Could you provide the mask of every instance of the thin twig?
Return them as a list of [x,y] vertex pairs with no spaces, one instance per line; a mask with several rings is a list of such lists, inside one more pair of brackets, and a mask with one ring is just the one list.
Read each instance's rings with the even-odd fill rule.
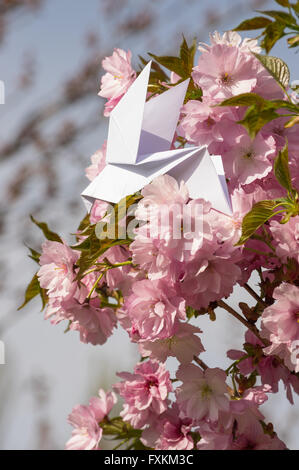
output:
[[244,287],[249,294],[258,302],[260,302],[263,306],[267,307],[267,305],[265,301],[250,287],[246,282],[243,287]]
[[196,356],[194,354],[193,358],[194,360],[204,371],[208,369],[208,366],[200,359]]
[[242,323],[246,328],[250,329],[255,336],[266,346],[268,346],[267,342],[263,339],[260,336],[258,330],[254,325],[250,323],[237,312],[231,307],[223,301],[221,300],[219,301],[218,302],[218,306],[223,308],[224,309]]

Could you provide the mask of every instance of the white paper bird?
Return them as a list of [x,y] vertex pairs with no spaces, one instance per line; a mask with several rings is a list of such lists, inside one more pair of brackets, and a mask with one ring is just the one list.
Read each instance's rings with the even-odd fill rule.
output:
[[169,150],[172,142],[189,81],[189,79],[171,88],[165,92],[151,99],[146,101],[147,90],[151,66],[150,61],[114,109],[110,115],[106,157],[106,166],[100,174],[93,180],[81,194],[89,211],[95,199],[117,203],[124,197],[140,190],[158,176],[166,173],[172,176],[179,182],[184,181],[188,187],[190,197],[194,199],[201,198],[211,202],[213,208],[229,215],[232,213],[231,204],[224,173],[221,156],[210,156],[206,147],[187,147],[183,149]]

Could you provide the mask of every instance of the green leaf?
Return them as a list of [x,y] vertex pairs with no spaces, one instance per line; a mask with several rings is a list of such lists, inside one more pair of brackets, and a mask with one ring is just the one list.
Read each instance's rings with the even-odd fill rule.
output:
[[83,219],[81,221],[78,227],[77,231],[80,232],[84,231],[89,225],[90,223],[90,215],[87,213]]
[[148,54],[160,64],[165,67],[169,70],[174,72],[180,76],[180,77],[185,78],[185,71],[183,67],[183,64],[180,58],[176,57],[168,56],[157,56],[153,54],[149,53]]
[[[141,195],[137,193],[126,197],[114,206],[114,213],[113,222],[115,230],[112,238],[107,237],[103,238],[97,236],[100,223],[96,225],[89,225],[84,231],[85,239],[79,244],[71,246],[72,249],[81,251],[81,255],[77,262],[79,269],[77,275],[77,279],[81,279],[86,271],[93,266],[100,256],[101,256],[111,247],[119,245],[129,245],[133,241],[128,238],[122,238],[118,231],[119,226],[118,221],[123,218],[130,206],[141,199]],[[101,229],[101,233],[107,234],[109,226],[109,223],[104,223]]]
[[296,26],[296,19],[289,13],[284,12],[282,11],[271,10],[267,11],[260,11],[258,12],[273,18],[279,22],[285,23],[286,25],[289,24],[295,24]]
[[277,21],[275,21],[268,25],[263,33],[264,38],[263,39],[261,43],[261,45],[265,50],[267,54],[268,54],[273,47],[280,38],[284,36],[285,24]]
[[263,17],[254,17],[254,18],[246,20],[240,23],[237,27],[232,30],[235,31],[241,31],[254,30],[264,28],[273,22],[267,18]]
[[275,209],[277,206],[277,201],[268,200],[258,202],[254,205],[249,213],[247,213],[243,219],[242,226],[242,234],[239,240],[236,245],[241,245],[245,243],[259,228],[275,214]]
[[277,4],[278,3],[280,5],[284,7],[288,7],[290,4],[289,5],[289,0],[275,0]]
[[115,417],[108,421],[103,420],[100,425],[103,430],[103,434],[106,436],[108,435],[112,436],[116,436],[119,438],[136,438],[141,437],[142,431],[134,428],[128,423],[123,421],[122,417]]
[[190,100],[201,100],[203,93],[201,88],[191,88],[189,91],[189,87],[186,94],[186,99],[185,97],[186,102]]
[[266,101],[267,105],[265,106],[271,107],[277,109],[283,108],[293,112],[298,113],[299,111],[299,106],[291,102],[282,100],[272,100],[267,102]]
[[41,254],[35,250],[29,247],[27,247],[30,251],[31,254],[29,255],[28,256],[33,260],[38,263],[39,263],[39,261]]
[[37,221],[32,215],[30,217],[33,223],[39,227],[42,231],[45,237],[49,240],[58,242],[63,243],[63,242],[59,235],[50,230],[49,229],[47,224],[46,223]]
[[35,297],[40,294],[42,300],[43,308],[45,307],[47,300],[47,298],[45,290],[40,287],[39,281],[36,273],[33,277],[26,290],[25,294],[25,298],[23,303],[19,308],[18,306],[18,310],[20,310],[30,301]]
[[277,4],[278,3],[280,5],[284,7],[288,7],[290,4],[289,5],[289,0],[275,0]]
[[[169,78],[162,68],[158,65],[158,63],[153,61],[152,63],[150,75],[149,84],[155,84],[162,81],[169,81]],[[138,56],[141,62],[140,71],[147,65],[148,61],[148,60],[145,59],[140,55]]]
[[191,306],[187,306],[186,309],[187,318],[190,319],[193,317],[197,318],[200,314],[200,312],[192,307]]
[[251,138],[254,138],[264,125],[280,116],[275,110],[271,108],[262,110],[257,109],[255,106],[250,106],[246,112],[243,119],[237,122],[244,126],[247,130]]
[[291,6],[293,10],[294,10],[297,15],[299,15],[299,0],[297,0],[297,2],[293,4],[292,2]]
[[187,76],[191,75],[194,63],[194,58],[196,51],[197,47],[196,40],[194,39],[191,46],[189,47],[184,36],[183,37],[183,41],[180,47],[180,57],[183,62],[185,71],[186,71]]
[[270,74],[281,86],[284,90],[288,87],[290,78],[290,74],[289,69],[286,63],[282,59],[270,56],[266,56],[254,53],[255,56],[262,64]]
[[263,107],[267,104],[267,100],[266,100],[259,95],[258,95],[254,93],[242,93],[244,94],[237,95],[227,99],[217,106],[254,106]]
[[288,155],[288,144],[286,144],[283,149],[279,151],[278,155],[275,160],[274,165],[274,173],[277,179],[281,186],[283,186],[290,194],[292,191],[292,187],[291,178],[289,170]]
[[183,79],[190,78],[193,66],[196,49],[196,42],[194,39],[190,47],[188,45],[184,36],[180,49],[180,57],[168,56],[157,56],[151,53],[148,53],[157,63],[165,67],[169,70],[176,73]]
[[297,33],[297,35],[290,38],[289,37],[287,41],[288,43],[290,48],[296,47],[299,46],[299,36]]

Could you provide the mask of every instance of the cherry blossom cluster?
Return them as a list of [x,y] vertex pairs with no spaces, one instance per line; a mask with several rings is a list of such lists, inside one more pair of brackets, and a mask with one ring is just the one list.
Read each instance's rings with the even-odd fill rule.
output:
[[[120,381],[114,385],[114,392],[99,391],[99,397],[93,397],[88,406],[76,406],[68,418],[74,429],[66,449],[98,449],[102,436],[111,434],[135,448],[178,450],[205,449],[282,449],[286,447],[266,420],[260,408],[271,393],[277,393],[281,380],[290,403],[299,388],[299,215],[293,215],[284,225],[277,214],[242,245],[238,244],[242,231],[243,218],[257,202],[285,197],[286,191],[275,177],[273,167],[276,156],[288,142],[290,177],[294,188],[299,187],[299,135],[297,126],[285,127],[288,117],[280,117],[269,122],[252,138],[241,122],[246,112],[242,106],[220,106],[224,100],[245,93],[254,93],[267,100],[287,100],[286,94],[254,54],[261,52],[256,40],[242,39],[237,32],[228,32],[222,35],[216,32],[210,36],[210,45],[199,43],[199,57],[191,75],[194,88],[202,91],[201,98],[189,99],[182,108],[173,146],[191,144],[207,147],[211,155],[221,155],[232,201],[233,213],[230,217],[213,209],[209,201],[190,199],[186,185],[167,175],[159,176],[136,196],[138,203],[133,217],[140,222],[135,229],[134,240],[108,244],[87,267],[83,263],[94,240],[90,234],[96,224],[107,219],[107,202],[98,200],[94,204],[90,214],[77,232],[77,244],[70,247],[64,241],[46,240],[39,261],[38,281],[47,298],[45,318],[56,324],[67,319],[69,330],[78,330],[81,342],[101,345],[111,336],[116,328],[124,328],[130,341],[138,347],[141,359],[132,372],[119,372]],[[201,315],[208,315],[214,321],[219,306],[245,326],[243,350],[228,350],[229,367],[225,370],[203,362],[200,355],[208,347],[201,326]],[[116,48],[111,57],[106,57],[102,64],[105,71],[101,84],[100,96],[106,98],[104,116],[109,114],[129,88],[138,75],[131,65],[131,53]],[[172,219],[178,216],[183,227],[185,208],[196,218],[196,207],[200,202],[202,222],[200,233],[186,233],[180,238],[174,237]],[[226,302],[237,283],[252,295],[257,305],[252,307],[240,302],[240,314]],[[85,175],[92,181],[105,167],[106,142],[93,156]],[[159,208],[168,207],[170,222],[154,234],[148,231],[149,223],[158,220]],[[169,357],[176,358],[178,365],[175,376],[171,376],[167,363]],[[121,416],[115,417],[116,393],[122,398]],[[182,78],[172,71],[170,79],[162,84],[166,88]],[[259,279],[258,292],[249,285],[253,274]]]

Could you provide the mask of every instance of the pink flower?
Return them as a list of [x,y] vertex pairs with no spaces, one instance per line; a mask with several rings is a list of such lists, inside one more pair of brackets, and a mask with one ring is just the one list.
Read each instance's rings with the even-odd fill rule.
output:
[[201,438],[197,445],[197,450],[231,450],[231,447],[233,438],[232,433],[226,430],[218,431],[215,430],[206,423],[203,428],[200,428],[200,434]]
[[265,386],[252,387],[254,388],[247,389],[243,395],[243,399],[250,401],[258,406],[262,405],[262,404],[268,400],[268,397],[267,393],[273,392],[270,385],[263,385]]
[[104,168],[106,164],[106,157],[107,141],[105,141],[102,147],[95,153],[91,156],[91,165],[87,167],[85,171],[86,173],[87,178],[91,181],[93,181],[97,175],[99,175]]
[[97,421],[100,422],[109,414],[115,404],[116,404],[117,400],[116,396],[114,392],[107,392],[107,393],[102,389],[100,389],[98,393],[99,397],[92,397],[90,400],[90,407],[94,413],[95,416]]
[[220,425],[216,426],[211,423],[201,426],[200,431],[201,438],[197,446],[198,450],[282,450],[286,449],[285,444],[274,434],[271,436],[264,433],[262,426],[258,419],[247,409],[241,416],[234,415],[233,423],[235,423],[228,428]]
[[276,287],[273,293],[273,297],[276,301],[274,304],[266,308],[262,315],[262,334],[269,339],[272,344],[263,350],[267,354],[276,354],[282,358],[289,369],[299,373],[299,325],[298,321],[299,313],[299,287],[283,282],[280,286]]
[[177,296],[175,290],[170,286],[162,281],[141,280],[133,284],[132,289],[132,293],[125,301],[124,308],[130,319],[135,333],[142,340],[150,340],[168,338],[173,335],[175,322],[179,319],[185,319],[185,302],[183,298]]
[[249,184],[255,180],[265,177],[272,169],[271,157],[273,157],[275,152],[275,144],[274,140],[271,136],[267,138],[263,138],[260,134],[252,141],[246,131],[238,127],[236,127],[233,134],[231,129],[226,129],[230,134],[226,134],[227,142],[231,142],[231,147],[222,153],[224,167],[227,177],[231,178],[235,185]]
[[240,50],[247,53],[252,52],[260,53],[261,49],[258,45],[258,41],[256,39],[246,38],[242,41],[240,34],[234,31],[227,31],[222,35],[217,31],[213,32],[215,33],[210,33],[209,37],[210,37],[211,46],[204,43],[199,43],[198,49],[203,52],[205,52],[212,48],[215,45],[220,44],[224,44],[230,46],[239,47]]
[[165,368],[164,364],[160,364],[156,361],[149,361],[137,364],[134,369],[134,373],[123,372],[118,374],[125,381],[115,384],[116,389],[120,395],[126,401],[121,415],[125,421],[129,421],[134,428],[142,428],[148,421],[148,419],[154,415],[159,415],[167,409],[167,398],[168,394],[172,389],[169,373]]
[[[289,120],[289,117],[281,117],[269,122],[262,128],[261,132],[265,138],[269,137],[270,135],[274,138],[277,149],[281,150],[288,141],[289,160],[291,167],[297,162],[295,165],[294,171],[291,170],[291,177],[295,177],[298,176],[298,169],[296,173],[298,163],[298,159],[295,157],[295,162],[293,162],[293,154],[297,154],[299,143],[299,137],[298,132],[296,126],[290,128],[286,128],[285,125]],[[281,109],[278,113],[282,113],[285,111]]]
[[190,432],[192,427],[192,420],[187,418],[181,419],[179,416],[179,409],[175,403],[171,408],[157,418],[153,424],[142,433],[142,442],[147,446],[155,449],[156,450],[191,450],[195,446]]
[[80,340],[84,343],[90,343],[94,345],[106,343],[108,337],[112,335],[113,330],[116,325],[116,317],[113,309],[107,307],[103,308],[100,308],[100,300],[97,298],[93,298],[87,303],[83,303],[81,304],[73,300],[72,302],[66,302],[66,305],[62,304],[65,308],[65,317],[71,321],[70,330],[79,331],[80,335]]
[[133,263],[139,265],[139,267],[148,273],[148,277],[152,280],[160,279],[169,275],[171,267],[171,258],[168,252],[166,240],[161,237],[156,238],[148,236],[148,228],[146,224],[137,230],[135,240],[131,243],[130,248],[132,252],[132,259]]
[[177,283],[177,287],[180,293],[186,300],[189,305],[195,308],[204,308],[208,307],[209,303],[230,295],[236,282],[241,278],[241,271],[237,264],[240,254],[230,243],[219,245],[214,239],[212,243],[205,242],[202,248],[186,263],[182,267]]
[[143,341],[138,344],[140,353],[144,357],[148,356],[161,362],[165,362],[168,357],[172,356],[177,358],[179,362],[184,363],[192,362],[194,355],[198,355],[205,350],[200,339],[195,333],[203,333],[200,329],[188,323],[177,322],[174,331],[174,335],[166,339],[160,339],[153,341]]
[[253,56],[252,52],[261,52],[257,40],[249,38],[242,39],[238,33],[230,31],[224,33],[222,37],[217,31],[210,35],[210,39],[211,45],[200,43],[198,48],[202,53],[197,66],[194,68],[193,77],[196,83],[200,85],[204,91],[204,95],[210,95],[215,99],[220,101],[228,97],[248,92],[255,92],[267,99],[283,99],[283,93],[277,83],[258,60]]
[[258,94],[264,98],[269,100],[273,100],[275,99],[280,100],[284,99],[284,94],[282,90],[276,81],[269,73],[264,67],[258,59],[254,57],[253,60],[255,61],[256,69],[256,77],[257,81],[256,85],[252,91]]
[[102,436],[102,430],[99,424],[109,413],[117,400],[115,394],[112,392],[105,393],[101,388],[99,391],[99,397],[93,397],[90,401],[89,406],[77,405],[69,416],[67,421],[75,428],[72,433],[72,436],[66,444],[66,450],[93,450],[97,449]]
[[65,297],[72,293],[75,276],[75,264],[79,257],[79,253],[73,250],[64,243],[60,243],[55,241],[50,241],[48,240],[42,244],[42,253],[40,259],[40,263],[41,267],[37,273],[41,287],[47,289],[49,297]]
[[[269,356],[261,355],[261,351],[264,345],[250,330],[246,330],[245,339],[246,344],[252,351],[252,356],[242,360],[238,364],[238,368],[242,375],[246,376],[251,374],[255,369],[260,376],[263,386],[270,386],[273,393],[278,393],[278,384],[281,379],[283,381],[286,391],[287,397],[291,404],[293,404],[292,387],[296,388],[297,382],[292,380],[293,375],[291,373],[282,363],[281,365],[275,356]],[[227,355],[230,359],[235,360],[241,359],[245,353],[244,351],[230,350],[227,351]]]
[[109,203],[105,201],[99,200],[95,200],[92,207],[90,214],[90,222],[91,224],[95,224],[101,220],[103,219],[107,212],[109,205]]
[[238,47],[225,44],[215,44],[200,56],[197,66],[193,70],[192,76],[195,83],[203,89],[204,95],[209,95],[214,99],[220,101],[238,94],[251,92],[257,83],[256,74],[257,66],[250,54],[244,54]]
[[189,197],[188,189],[184,182],[179,185],[174,178],[166,174],[159,176],[153,180],[153,182],[145,186],[141,192],[143,197],[139,202],[135,215],[137,219],[146,221],[151,219],[157,212],[161,206],[183,205],[188,201]]
[[[243,409],[239,405],[245,404],[236,402],[231,404],[232,418],[236,422],[235,426],[234,437],[230,450],[282,450],[287,449],[285,445],[273,432],[273,435],[266,434],[263,429],[261,422],[265,417],[258,411],[257,406],[253,404],[248,407],[246,404]],[[241,400],[241,402],[245,402],[247,400]],[[239,412],[237,411],[239,407]]]
[[122,96],[123,96],[134,81],[136,77],[136,73],[131,64],[131,59],[132,55],[130,51],[126,52],[122,49],[116,48],[111,56],[105,58],[102,62],[102,66],[107,73],[101,78],[101,89],[98,95],[108,99],[109,107],[111,112],[112,102],[114,107]]
[[284,443],[273,433],[273,435],[265,434],[261,421],[264,421],[264,417],[258,409],[259,403],[253,400],[243,399],[230,402],[231,422],[231,428],[233,435],[233,440],[230,448],[233,450],[282,450],[286,448]]
[[159,279],[166,276],[173,279],[176,261],[183,262],[200,249],[205,239],[212,240],[211,228],[204,216],[211,210],[211,204],[201,199],[196,200],[191,200],[186,204],[169,204],[153,205],[149,206],[151,212],[148,217],[150,221],[135,230],[136,235],[135,242],[132,243],[131,248],[133,252],[133,259],[144,269],[148,270],[150,279]]
[[203,96],[202,101],[192,100],[188,101],[181,110],[183,117],[181,120],[179,128],[181,135],[191,143],[198,145],[208,145],[213,144],[214,149],[217,142],[224,144],[225,138],[221,130],[224,125],[234,126],[236,121],[238,120],[238,115],[233,108],[211,107],[214,105],[214,101],[208,96]]
[[228,411],[229,407],[229,402],[227,395],[226,375],[224,371],[218,368],[210,369],[203,371],[193,364],[179,366],[176,377],[183,382],[181,386],[176,389],[177,403],[184,416],[197,420],[208,419],[212,421],[217,421],[220,411]]
[[81,405],[77,405],[69,416],[68,421],[75,429],[72,432],[72,436],[66,444],[66,450],[93,450],[97,448],[102,436],[102,430],[99,426],[92,409],[87,406]]
[[270,226],[270,230],[276,243],[277,243],[276,249],[276,253],[282,261],[283,263],[287,263],[288,259],[294,258],[299,264],[299,216],[295,216],[290,219],[287,224],[281,224],[276,221],[271,221]]
[[110,99],[105,103],[103,115],[106,117],[109,117],[110,115],[110,114],[119,102],[121,99],[123,95],[120,96],[116,98],[112,98]]

